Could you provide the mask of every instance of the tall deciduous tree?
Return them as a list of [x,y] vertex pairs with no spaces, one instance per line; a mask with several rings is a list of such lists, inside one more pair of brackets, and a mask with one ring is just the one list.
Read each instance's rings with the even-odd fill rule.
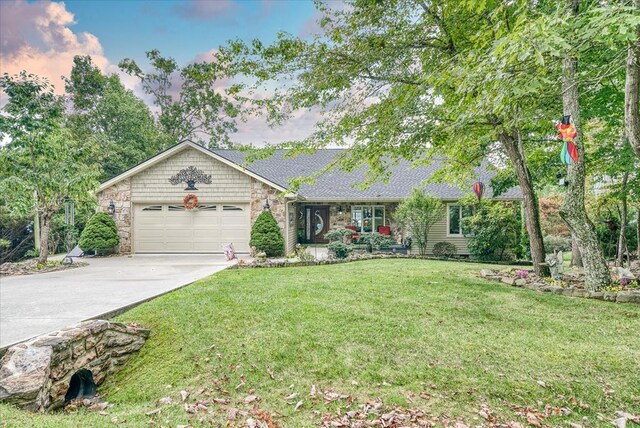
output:
[[[625,96],[625,125],[626,137],[635,152],[636,156],[640,159],[640,23],[635,28],[635,39],[628,42],[628,51],[626,65]],[[632,7],[636,13],[640,12],[640,0],[632,0]]]
[[100,147],[102,155],[100,161],[103,170],[100,178],[104,180],[114,176],[154,155],[171,143],[163,138],[157,128],[152,114],[147,106],[129,90],[125,89],[117,75],[105,76],[93,63],[89,56],[76,56],[70,77],[64,80],[66,92],[72,102],[73,112],[69,118],[69,126],[80,139],[94,138]]
[[3,75],[0,85],[9,98],[0,115],[0,138],[9,142],[0,149],[0,192],[6,200],[5,205],[11,210],[25,214],[37,212],[41,221],[39,262],[46,262],[48,255],[48,240],[52,217],[60,208],[67,197],[77,201],[91,197],[89,192],[94,189],[99,171],[93,162],[96,155],[95,146],[90,140],[80,143],[64,125],[62,99],[54,95],[53,89],[48,82],[25,72],[15,76]]
[[154,103],[160,110],[158,120],[164,134],[168,136],[173,143],[192,141],[210,147],[218,147],[229,143],[229,133],[236,131],[235,120],[239,113],[238,108],[226,94],[219,83],[224,77],[214,62],[195,62],[181,68],[173,58],[162,56],[158,50],[152,50],[146,53],[153,70],[149,72],[143,71],[134,60],[128,58],[121,61],[119,65],[121,69],[130,75],[138,77],[145,92],[153,97]]

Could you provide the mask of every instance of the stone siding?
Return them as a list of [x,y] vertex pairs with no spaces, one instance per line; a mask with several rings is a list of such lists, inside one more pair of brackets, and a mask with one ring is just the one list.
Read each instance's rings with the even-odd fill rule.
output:
[[108,212],[108,208],[110,201],[114,201],[115,209],[114,218],[120,238],[119,253],[130,253],[132,249],[132,217],[131,194],[131,183],[129,179],[125,179],[98,193],[98,209],[102,212]]
[[16,405],[22,408],[35,411],[49,411],[63,406],[65,397],[70,385],[70,379],[79,370],[86,369],[91,372],[95,385],[100,385],[108,375],[114,373],[136,352],[143,346],[149,335],[149,330],[103,320],[90,320],[10,347],[0,361],[0,401]]
[[[268,198],[270,210],[279,226],[282,234],[285,239],[285,251],[290,252],[294,250],[290,246],[290,240],[287,236],[287,210],[285,200],[280,191],[256,179],[251,178],[251,196],[250,209],[251,213],[250,218],[250,227],[252,227],[256,219],[263,211],[264,205]],[[291,229],[295,229],[295,226],[288,229],[291,234]]]

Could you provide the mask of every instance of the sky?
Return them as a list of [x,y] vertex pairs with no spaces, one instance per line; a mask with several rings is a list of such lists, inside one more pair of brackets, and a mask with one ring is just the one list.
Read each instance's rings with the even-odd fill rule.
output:
[[[173,57],[182,65],[209,57],[207,53],[233,39],[251,40],[258,37],[264,44],[273,41],[279,31],[284,31],[303,37],[308,37],[318,31],[318,15],[311,0],[147,0],[143,1],[115,0],[86,0],[48,1],[0,0],[0,73],[13,74],[23,70],[48,78],[60,94],[63,89],[61,76],[69,76],[74,55],[90,55],[97,66],[105,73],[120,73],[116,64],[124,58],[133,58],[144,68],[146,50],[157,49],[165,56]],[[260,145],[302,138],[310,133],[320,114],[314,111],[302,111],[280,128],[272,129],[265,124],[264,118],[256,117],[238,125],[239,131],[231,137],[234,142],[242,144],[252,143]],[[135,78],[121,74],[124,84],[149,103]]]

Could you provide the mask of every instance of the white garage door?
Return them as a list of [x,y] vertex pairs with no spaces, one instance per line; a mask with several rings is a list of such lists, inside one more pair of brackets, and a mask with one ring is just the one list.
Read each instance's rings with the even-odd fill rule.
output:
[[204,204],[193,210],[188,210],[181,204],[170,205],[166,204],[134,204],[134,251],[138,253],[215,253],[222,252],[223,246],[229,243],[233,244],[236,252],[249,252],[250,227],[249,204],[230,203],[228,204]]

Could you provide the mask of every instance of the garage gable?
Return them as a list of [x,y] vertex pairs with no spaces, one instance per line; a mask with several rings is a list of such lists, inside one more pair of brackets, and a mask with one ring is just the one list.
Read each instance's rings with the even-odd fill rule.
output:
[[[196,194],[201,202],[236,201],[250,201],[250,177],[244,173],[193,148],[188,147],[145,169],[131,177],[131,201],[136,202],[179,202],[189,193]],[[210,176],[210,183],[199,182],[195,183],[196,190],[186,190],[188,183],[182,182],[173,185],[170,179],[191,166],[206,176]]]

